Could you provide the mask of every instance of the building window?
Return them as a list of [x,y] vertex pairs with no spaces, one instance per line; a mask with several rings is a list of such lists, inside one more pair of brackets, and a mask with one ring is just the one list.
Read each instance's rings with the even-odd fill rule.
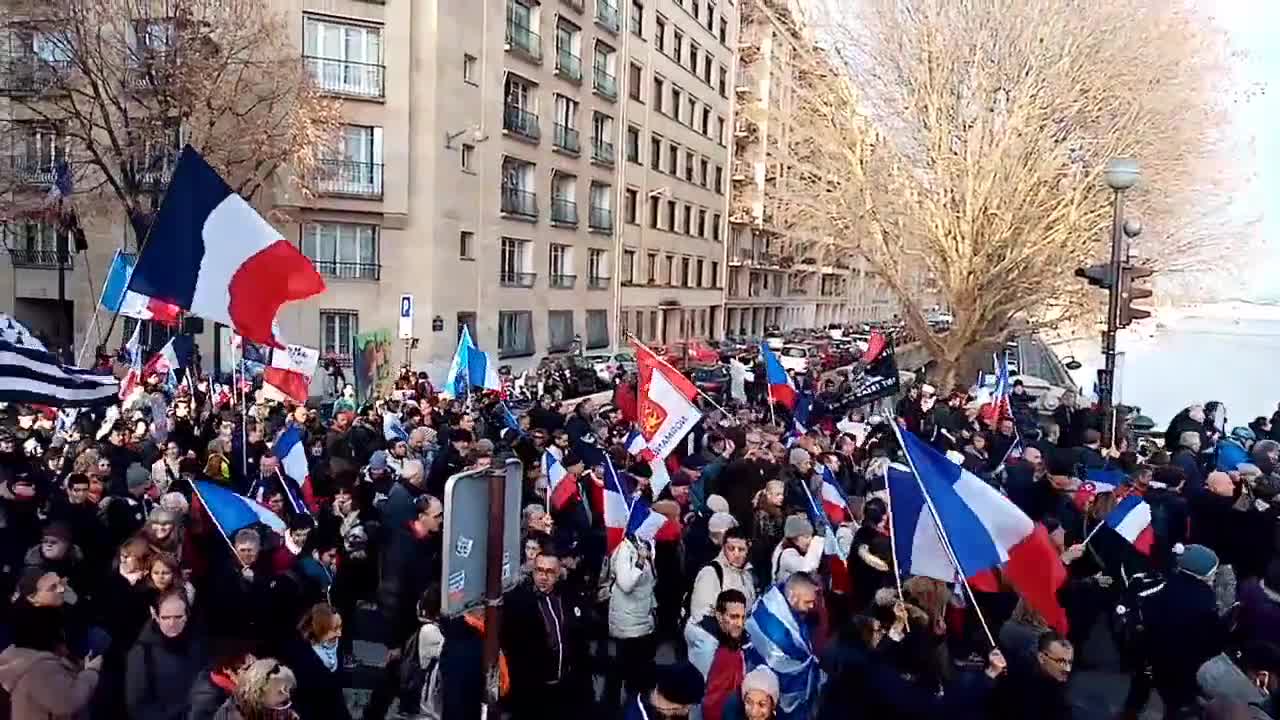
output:
[[579,221],[576,200],[576,176],[559,171],[553,171],[552,182],[552,200],[551,221],[557,225],[577,227]]
[[459,259],[470,260],[474,259],[473,253],[474,241],[474,232],[462,230],[459,236]]
[[681,286],[686,287],[690,287],[691,281],[691,263],[690,258],[686,257],[681,258],[680,272]]
[[660,14],[655,17],[655,25],[654,40],[656,49],[661,52],[665,51],[665,41],[667,22]]
[[666,205],[666,213],[667,223],[665,229],[671,232],[676,232],[676,223],[678,218],[677,211],[677,202],[674,200],[667,200]]
[[714,168],[714,191],[723,194],[723,168],[717,164]]
[[723,65],[719,69],[719,94],[723,97],[727,97],[727,70]]
[[639,2],[632,0],[630,9],[629,22],[629,29],[634,35],[643,39],[643,28],[644,6]]
[[629,162],[641,164],[640,151],[640,129],[634,126],[628,126],[626,133],[626,155]]
[[320,311],[321,339],[321,351],[323,355],[335,355],[342,363],[350,363],[354,352],[354,339],[358,332],[358,315],[355,311],[338,310]]
[[699,237],[705,237],[707,216],[707,210],[703,209],[699,209],[698,212],[697,229],[695,234]]
[[660,229],[660,218],[659,216],[660,202],[658,197],[651,195],[649,197],[649,226],[654,229]]
[[576,276],[573,272],[572,250],[569,246],[558,244],[551,244],[549,254],[549,287],[559,289],[571,289],[575,284]]
[[588,288],[594,290],[607,289],[609,275],[607,250],[593,248],[588,250]]
[[652,87],[651,98],[654,109],[658,112],[662,114],[665,102],[664,95],[665,82],[664,79],[655,73],[652,83]]
[[624,189],[624,221],[630,224],[638,224],[638,190],[631,188]]
[[695,154],[691,151],[686,151],[685,156],[685,172],[684,177],[686,181],[692,183],[694,180],[696,168],[696,163]]
[[706,188],[709,180],[709,162],[706,158],[702,158],[700,162],[700,186]]
[[647,284],[657,284],[658,280],[658,258],[659,256],[657,252],[650,252],[647,256]]
[[331,152],[319,161],[318,189],[323,193],[369,197],[380,197],[382,193],[382,128],[350,125],[342,128],[336,152]]
[[691,42],[689,47],[688,64],[688,68],[691,74],[697,77],[698,69],[698,62],[701,55],[701,48],[695,43]]
[[629,63],[628,90],[629,97],[634,100],[642,102],[641,92],[643,80],[643,67],[636,63]]
[[554,95],[554,131],[553,144],[558,149],[575,155],[580,152],[580,140],[579,133],[576,127],[576,115],[579,103],[566,96],[558,94]]
[[508,74],[505,83],[505,102],[503,118],[503,130],[535,142],[540,139],[540,125],[536,100],[536,88],[532,83],[512,74]]
[[603,43],[597,42],[593,58],[593,90],[598,94],[610,100],[616,100],[617,96],[616,78],[615,74],[616,53],[613,48]]
[[462,169],[467,172],[474,172],[474,159],[475,149],[474,145],[462,144],[460,153]]
[[712,81],[713,71],[713,55],[708,51],[704,56],[702,79],[706,84],[710,85]]
[[716,138],[718,143],[722,146],[725,144],[725,119],[721,116],[716,116]]
[[679,87],[672,85],[670,94],[671,98],[670,116],[678,122],[681,120],[683,92]]
[[548,350],[552,352],[565,351],[571,349],[574,339],[573,310],[549,310],[548,315],[548,333],[549,339]]
[[580,81],[582,76],[581,59],[581,31],[577,26],[563,19],[559,19],[556,26],[556,36],[555,40],[556,52],[556,73],[569,80],[576,82]]
[[478,71],[478,61],[477,57],[469,54],[464,54],[463,67],[463,81],[472,84],[478,84],[478,79],[477,75]]
[[699,128],[702,135],[709,137],[711,116],[711,108],[708,106],[703,106],[702,111],[700,124]]
[[678,176],[679,148],[676,144],[672,144],[668,146],[668,163],[667,172],[674,176]]
[[500,311],[498,315],[498,358],[506,358],[528,356],[534,354],[534,341],[531,311]]
[[648,317],[648,338],[650,341],[654,341],[658,339],[658,323],[659,313],[656,311],[650,311]]
[[725,18],[721,17],[719,21],[719,31],[718,36],[721,43],[727,44],[728,30],[728,23]]
[[620,281],[626,284],[630,284],[634,282],[635,251],[629,250],[623,250]]
[[531,251],[531,241],[502,237],[500,245],[500,285],[510,287],[532,287],[536,278],[536,274],[528,271],[531,264],[529,256]]
[[611,232],[613,228],[612,201],[612,191],[610,185],[596,182],[592,182],[589,189],[590,205],[589,228],[593,230]]
[[608,310],[586,310],[586,349],[593,349],[606,348],[609,344],[608,321]]
[[501,188],[501,212],[527,219],[536,219],[538,215],[538,207],[536,193],[534,188],[535,165],[515,158],[507,157],[503,161]]
[[684,40],[683,34],[678,30],[673,30],[673,38],[670,56],[673,59],[679,64],[680,60],[683,56]]
[[672,255],[666,255],[664,264],[665,266],[665,275],[668,285],[676,285],[675,265],[674,263],[675,257]]
[[380,268],[378,261],[378,227],[374,225],[347,223],[308,223],[303,226],[301,248],[304,255],[311,259],[318,272],[333,277],[347,279],[379,280]]
[[475,312],[469,311],[461,311],[456,314],[456,340],[461,338],[463,328],[467,329],[471,338],[477,338],[477,316]]
[[710,264],[710,277],[709,279],[710,287],[715,288],[719,287],[719,265],[717,261],[712,261]]
[[721,222],[721,216],[718,212],[712,215],[712,235],[711,239],[717,241],[721,240],[720,230]]
[[691,205],[686,205],[683,207],[682,220],[682,226],[681,231],[687,234],[693,235],[694,226],[692,218],[693,216],[693,209]]
[[694,272],[694,281],[695,287],[703,287],[704,260],[700,258],[696,260]]
[[308,70],[317,86],[323,91],[365,98],[384,98],[384,73],[381,29],[377,27],[340,23],[306,16],[304,23],[304,45],[303,52]]
[[653,170],[661,171],[661,162],[663,145],[663,141],[660,136],[655,135],[651,136],[650,165]]

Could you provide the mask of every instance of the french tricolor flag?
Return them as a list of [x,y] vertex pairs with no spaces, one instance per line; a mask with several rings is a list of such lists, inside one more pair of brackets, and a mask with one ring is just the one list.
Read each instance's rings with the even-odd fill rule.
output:
[[667,520],[664,516],[652,510],[648,502],[642,498],[631,500],[629,492],[623,485],[610,460],[605,456],[604,508],[607,550],[610,555],[626,536],[631,536],[651,542]]
[[219,176],[189,144],[183,149],[170,184],[130,279],[129,289],[138,294],[168,302],[201,317],[228,325],[252,342],[282,348],[271,327],[282,304],[323,293],[326,285],[312,264],[294,245],[284,238]]
[[311,509],[317,506],[310,480],[310,475],[302,429],[296,425],[290,425],[280,436],[273,449],[273,453],[280,461],[282,472],[281,483],[295,512],[299,514],[310,514]]
[[578,489],[575,477],[568,472],[558,457],[549,451],[544,451],[543,462],[548,484],[548,495],[551,509],[557,510],[561,509],[574,497]]
[[848,502],[843,490],[829,467],[823,466],[822,471],[823,481],[821,490],[822,494],[822,504],[824,512],[832,525],[837,526],[849,521],[851,517]]
[[181,309],[175,305],[129,290],[129,285],[135,264],[135,257],[118,249],[108,271],[100,298],[100,306],[104,309],[124,316],[141,320],[149,320],[170,326],[177,325]]
[[797,394],[794,384],[779,360],[765,342],[760,344],[761,354],[765,364],[765,378],[768,389],[770,401],[780,403],[790,409],[795,407]]
[[1105,518],[1104,522],[1133,545],[1136,550],[1144,555],[1150,555],[1154,538],[1151,508],[1139,495],[1129,495],[1119,502],[1116,506]]

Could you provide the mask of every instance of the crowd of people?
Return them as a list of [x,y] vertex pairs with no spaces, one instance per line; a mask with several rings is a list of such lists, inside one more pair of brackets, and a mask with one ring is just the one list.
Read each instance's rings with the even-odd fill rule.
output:
[[[357,637],[387,646],[362,717],[472,720],[486,700],[484,612],[442,616],[443,495],[449,477],[519,457],[524,467],[523,559],[501,608],[497,681],[501,710],[517,720],[574,716],[726,720],[953,717],[1007,720],[1101,717],[1093,676],[1115,670],[1127,683],[1106,711],[1128,718],[1160,706],[1165,717],[1276,718],[1280,677],[1280,442],[1280,422],[1228,429],[1220,405],[1193,406],[1172,421],[1167,448],[1143,454],[1123,424],[1112,448],[1101,446],[1102,416],[1068,396],[1050,418],[1038,415],[1017,385],[1007,414],[985,412],[964,387],[942,396],[930,385],[915,384],[899,399],[837,417],[815,402],[804,426],[755,387],[748,401],[711,406],[662,467],[671,480],[654,495],[655,460],[627,450],[635,404],[624,384],[610,403],[582,399],[565,412],[547,397],[517,417],[492,393],[445,399],[423,374],[406,373],[385,396],[361,403],[347,391],[327,411],[223,392],[205,379],[171,388],[153,377],[123,406],[68,418],[52,408],[8,405],[0,438],[0,577],[7,600],[0,624],[0,683],[9,717],[164,720],[349,719]],[[981,589],[898,573],[885,473],[903,458],[894,427],[915,434],[994,487],[1051,534],[1068,580],[1057,594],[1069,623],[1055,628],[1004,581]],[[633,500],[645,500],[664,522],[655,531],[629,531],[612,549],[605,522],[605,456]],[[248,497],[282,520],[282,532],[258,523],[226,535],[205,509],[196,483],[209,482]],[[1147,551],[1097,528],[1119,501],[1139,494],[1151,508],[1154,541]],[[310,475],[288,478],[271,449],[281,433],[297,426],[305,437]],[[827,481],[837,483],[848,512],[835,518],[817,505]],[[547,467],[563,467],[572,492],[549,494]]]

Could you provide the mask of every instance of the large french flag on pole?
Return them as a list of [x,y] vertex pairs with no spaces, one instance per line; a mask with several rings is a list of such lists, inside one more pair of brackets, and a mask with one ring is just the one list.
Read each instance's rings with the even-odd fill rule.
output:
[[303,514],[310,514],[310,508],[315,502],[310,480],[309,466],[301,427],[291,424],[280,436],[273,449],[273,454],[280,460],[282,474],[281,483],[296,513]]
[[780,403],[790,409],[795,407],[797,395],[794,384],[779,360],[766,343],[762,342],[760,346],[761,353],[765,366],[765,378],[771,402]]
[[1144,555],[1150,555],[1154,537],[1151,508],[1139,495],[1129,495],[1119,502],[1116,506],[1104,519],[1105,524],[1114,530],[1132,544],[1136,550]]
[[262,523],[277,533],[284,534],[286,526],[284,521],[269,510],[248,498],[223,487],[207,481],[195,481],[194,488],[198,498],[217,527],[229,542],[239,530],[257,523]]
[[100,299],[100,306],[104,309],[124,316],[142,320],[150,320],[171,326],[177,324],[181,309],[175,305],[140,294],[129,289],[130,280],[135,267],[135,257],[117,249],[105,281]]
[[909,432],[897,431],[910,471],[889,467],[888,482],[897,565],[900,572],[927,576],[950,583],[959,575],[967,579],[1000,567],[1006,580],[1056,629],[1065,630],[1066,616],[1055,595],[1066,579],[1066,571],[1043,526],[1038,525],[999,492]]
[[642,344],[633,341],[636,352],[638,371],[637,413],[639,429],[651,451],[660,458],[666,458],[703,416],[693,401],[699,391],[689,379],[656,356],[651,350]]
[[238,195],[194,149],[186,145],[181,154],[172,179],[130,279],[129,290],[176,305],[196,315],[231,326],[235,332],[256,343],[282,348],[271,327],[282,304],[314,296],[325,290],[325,283],[311,262]]
[[604,459],[605,478],[604,487],[604,507],[607,553],[611,555],[625,537],[631,536],[651,542],[667,520],[664,516],[652,510],[648,502],[642,499],[630,500],[630,493],[623,485],[610,459],[605,454]]

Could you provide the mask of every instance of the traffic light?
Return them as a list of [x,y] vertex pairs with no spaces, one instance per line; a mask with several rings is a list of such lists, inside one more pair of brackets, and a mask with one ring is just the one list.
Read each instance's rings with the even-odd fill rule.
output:
[[1149,268],[1125,264],[1121,269],[1120,297],[1118,327],[1127,327],[1135,320],[1143,320],[1151,317],[1150,311],[1131,306],[1133,300],[1143,300],[1152,297],[1153,293],[1151,289],[1133,286],[1135,281],[1144,279],[1153,275],[1154,271]]
[[1111,268],[1109,264],[1097,264],[1087,267],[1078,268],[1075,272],[1076,276],[1087,280],[1089,284],[1104,289],[1109,289],[1112,287]]

